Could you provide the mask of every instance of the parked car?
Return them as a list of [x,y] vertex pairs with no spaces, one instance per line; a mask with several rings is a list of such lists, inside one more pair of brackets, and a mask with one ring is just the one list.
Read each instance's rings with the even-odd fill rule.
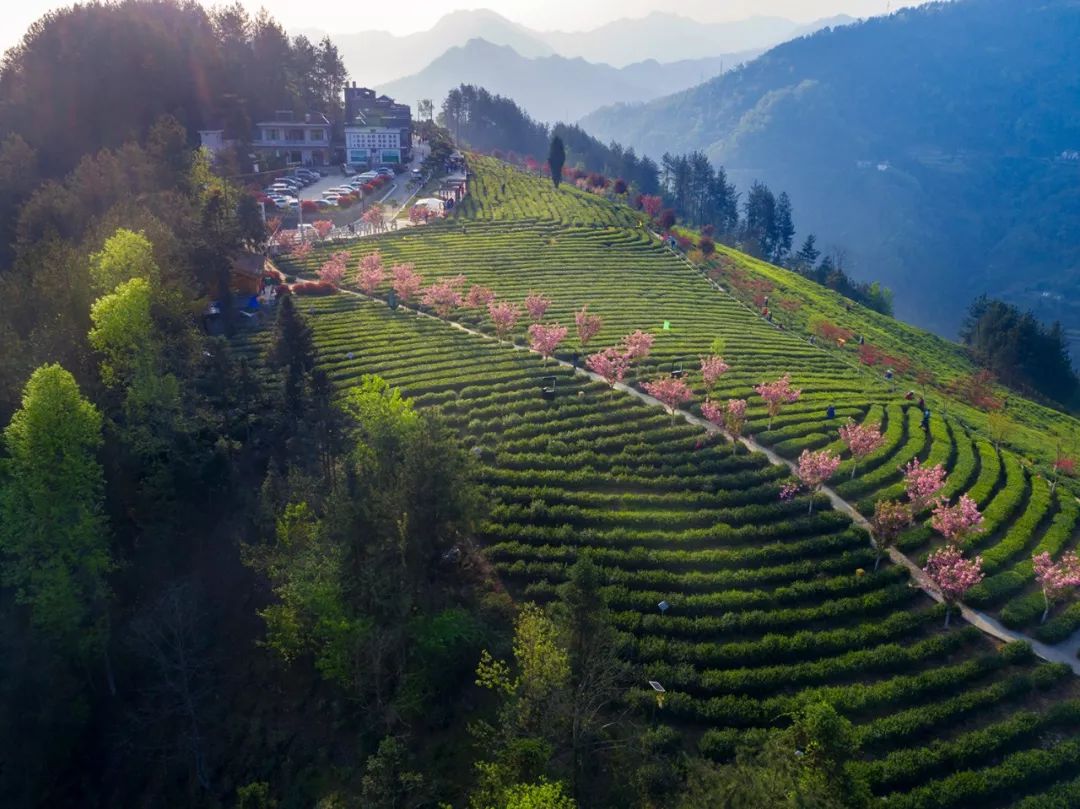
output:
[[338,192],[334,191],[327,191],[323,193],[322,199],[335,204],[343,195]]
[[330,199],[322,198],[324,199],[313,200],[316,206],[321,209],[325,209],[335,207],[338,205],[336,199]]
[[376,169],[376,173],[385,176],[391,177],[395,174],[392,170],[386,167],[381,167]]
[[377,172],[373,171],[367,171],[357,176],[357,179],[365,180],[365,181],[369,180],[374,179],[378,176]]
[[298,176],[309,178],[313,183],[322,177],[321,173],[316,170],[306,168],[296,169],[294,173]]
[[342,164],[341,168],[343,176],[352,176],[356,174],[355,170],[347,164]]

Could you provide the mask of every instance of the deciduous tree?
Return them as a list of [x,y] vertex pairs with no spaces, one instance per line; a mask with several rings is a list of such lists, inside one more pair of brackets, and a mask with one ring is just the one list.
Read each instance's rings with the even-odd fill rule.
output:
[[603,323],[601,316],[597,315],[589,314],[587,304],[579,311],[575,313],[575,321],[578,339],[583,350],[591,340],[601,330]]
[[947,607],[944,626],[949,627],[952,609],[963,597],[969,589],[982,581],[982,558],[978,556],[971,560],[964,559],[961,551],[956,547],[950,545],[931,553],[923,570],[941,593]]
[[858,464],[865,458],[882,446],[884,440],[878,424],[858,424],[849,418],[847,423],[840,428],[839,433],[841,439],[848,448],[852,455],[852,468],[851,477],[853,480]]
[[112,566],[107,526],[103,514],[104,485],[102,469],[96,457],[102,442],[102,419],[97,409],[83,397],[72,375],[58,365],[43,365],[33,372],[23,391],[22,406],[13,416],[2,437],[7,456],[0,463],[0,548],[5,556],[0,575],[5,586],[14,588],[17,601],[27,606],[32,625],[52,639],[84,654],[102,650],[107,634],[107,603],[111,595],[106,577]]
[[533,323],[528,330],[528,335],[530,342],[530,347],[542,355],[545,361],[553,355],[558,346],[566,337],[568,333],[568,329],[556,323],[548,325]]
[[779,414],[783,405],[797,401],[801,395],[801,390],[793,388],[790,383],[790,374],[785,374],[774,382],[762,382],[753,389],[765,400],[769,417],[768,429],[771,430],[774,418]]
[[684,380],[666,376],[654,381],[643,383],[642,387],[649,394],[662,403],[671,415],[673,422],[679,406],[693,399],[693,392]]

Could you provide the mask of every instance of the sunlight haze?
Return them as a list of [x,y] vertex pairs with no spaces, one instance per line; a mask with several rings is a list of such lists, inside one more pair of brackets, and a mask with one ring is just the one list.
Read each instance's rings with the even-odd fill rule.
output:
[[[558,0],[543,3],[500,0],[478,4],[450,4],[436,0],[415,0],[404,15],[397,6],[370,6],[342,0],[326,0],[317,7],[321,13],[313,15],[311,6],[289,0],[264,0],[242,4],[253,13],[263,6],[288,30],[315,29],[338,33],[377,29],[401,35],[431,28],[442,16],[458,10],[488,8],[520,24],[543,30],[585,30],[623,17],[640,17],[656,11],[681,14],[705,22],[733,20],[756,15],[776,15],[803,22],[837,14],[869,16],[919,2],[890,2],[886,0],[729,0],[717,3],[704,0],[679,0],[663,3],[652,0],[593,0],[587,3]],[[5,50],[18,43],[28,26],[51,10],[69,5],[48,0],[29,0],[6,7],[0,44]],[[209,8],[221,4],[205,3]]]

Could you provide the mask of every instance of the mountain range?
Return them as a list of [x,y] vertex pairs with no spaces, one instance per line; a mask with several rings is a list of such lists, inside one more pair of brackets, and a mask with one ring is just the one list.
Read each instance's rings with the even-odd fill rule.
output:
[[[657,12],[642,18],[617,20],[594,29],[580,32],[538,32],[486,9],[456,11],[443,16],[431,29],[399,37],[384,31],[365,31],[348,34],[331,34],[352,79],[368,86],[378,86],[418,72],[451,48],[463,46],[472,39],[482,39],[494,45],[509,46],[526,59],[556,55],[623,67],[640,61],[674,62],[763,49],[827,26],[851,23],[854,18],[841,16],[804,25],[781,17],[758,16],[726,23],[702,23],[680,15]],[[307,29],[300,32],[317,39],[327,35],[326,30]]]
[[481,86],[491,92],[512,98],[538,120],[549,122],[576,120],[602,106],[617,102],[645,101],[693,86],[759,54],[754,51],[666,63],[650,60],[616,68],[609,65],[555,55],[527,58],[508,45],[496,45],[482,39],[472,39],[462,46],[452,47],[417,74],[378,86],[379,91],[410,105],[420,98],[430,98],[438,104],[452,88],[463,83]]
[[583,128],[602,139],[613,138],[651,156],[701,149],[745,190],[755,178],[790,191],[800,228],[845,247],[853,275],[881,280],[895,290],[897,316],[953,336],[971,299],[982,293],[1002,297],[1048,320],[1060,319],[1074,336],[1080,333],[1080,99],[1080,4],[1072,1],[957,0],[905,10],[785,43],[737,69],[694,88],[643,104],[610,106],[582,119]]

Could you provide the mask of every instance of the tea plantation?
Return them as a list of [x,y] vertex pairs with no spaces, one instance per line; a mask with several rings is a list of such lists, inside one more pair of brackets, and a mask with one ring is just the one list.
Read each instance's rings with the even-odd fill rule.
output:
[[[580,550],[590,548],[608,580],[605,594],[641,682],[626,697],[650,721],[674,725],[705,754],[726,757],[745,729],[773,725],[806,701],[825,699],[856,723],[864,741],[865,771],[874,791],[889,807],[1080,806],[1080,691],[1068,666],[1039,663],[1024,644],[997,645],[972,627],[942,628],[944,609],[911,584],[900,566],[883,565],[877,573],[867,535],[821,498],[810,515],[805,498],[779,499],[788,471],[643,402],[526,351],[384,303],[341,293],[301,302],[315,329],[321,363],[342,389],[369,373],[381,375],[422,407],[440,407],[481,460],[491,511],[480,537],[491,563],[511,591],[522,600],[548,600]],[[718,348],[732,369],[720,378],[712,397],[749,399],[747,433],[788,459],[824,446],[842,452],[837,428],[849,418],[880,424],[885,442],[853,471],[847,455],[833,482],[835,491],[868,515],[877,499],[902,493],[900,466],[914,458],[947,468],[946,495],[968,494],[984,513],[985,526],[964,548],[982,555],[987,577],[965,600],[1050,643],[1065,640],[1080,624],[1080,608],[1065,606],[1040,626],[1043,604],[1032,570],[1031,553],[1046,550],[1055,557],[1077,545],[1080,511],[1073,491],[1052,487],[1023,456],[994,446],[964,404],[939,398],[927,432],[920,428],[920,414],[903,395],[911,383],[860,369],[848,352],[811,345],[795,326],[781,331],[654,239],[631,209],[482,160],[457,218],[354,243],[350,264],[378,249],[386,265],[411,262],[426,281],[460,274],[511,301],[539,291],[553,300],[544,320],[574,327],[574,312],[586,304],[604,323],[586,349],[571,335],[557,356],[582,358],[639,328],[657,336],[651,354],[626,377],[636,384],[684,369],[696,390],[695,412],[705,397],[697,357]],[[771,422],[752,386],[786,373],[803,395]],[[839,308],[860,331],[888,329],[771,267],[786,293]],[[929,338],[908,343],[926,364],[963,373],[963,358]],[[1012,409],[1035,454],[1043,407],[1018,402]],[[922,527],[906,532],[898,546],[916,561],[941,541]],[[486,311],[459,309],[450,318],[477,331],[493,333]],[[290,270],[311,274],[328,256],[318,250]],[[660,708],[647,680],[660,681],[668,691]],[[541,397],[541,383],[554,376],[554,397]],[[245,347],[254,356],[265,338],[256,334]],[[732,253],[746,272],[757,263]]]

